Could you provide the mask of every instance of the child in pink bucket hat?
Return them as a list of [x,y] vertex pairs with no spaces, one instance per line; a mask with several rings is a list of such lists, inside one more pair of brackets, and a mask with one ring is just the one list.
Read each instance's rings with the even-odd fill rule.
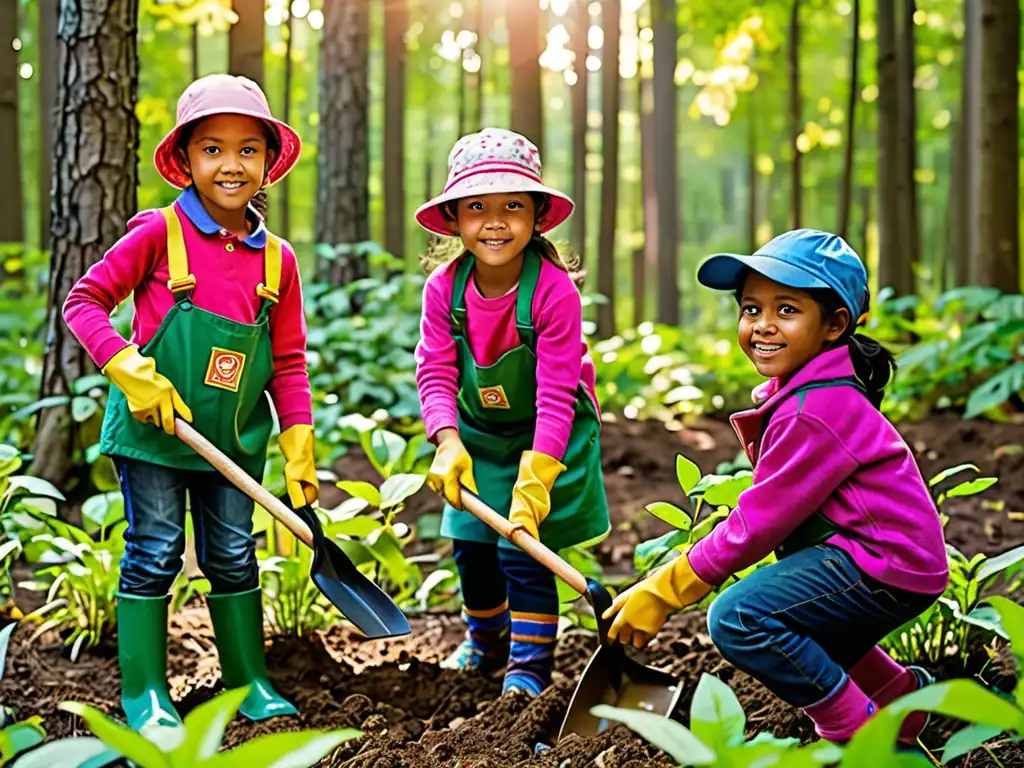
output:
[[599,408],[594,388],[595,372],[583,334],[580,294],[561,255],[542,234],[566,220],[574,204],[565,194],[543,184],[538,149],[522,135],[491,127],[459,140],[449,155],[448,180],[442,193],[416,211],[417,222],[432,232],[461,238],[464,252],[429,275],[424,292],[420,341],[416,350],[418,387],[427,436],[437,447],[427,483],[445,499],[441,534],[452,538],[464,604],[467,638],[443,666],[504,673],[504,687],[537,695],[550,683],[560,608],[555,576],[462,508],[463,488],[477,494],[491,507],[554,550],[594,542],[608,534],[609,520],[601,466]]
[[[291,246],[269,232],[249,203],[261,188],[282,178],[296,164],[302,144],[294,130],[272,116],[264,93],[250,79],[213,74],[191,84],[179,99],[176,126],[158,146],[154,162],[164,179],[183,190],[172,206],[140,212],[127,223],[127,233],[74,285],[63,308],[64,320],[111,383],[100,440],[101,451],[113,460],[119,473],[127,521],[117,603],[119,655],[124,713],[131,728],[182,722],[171,701],[166,678],[167,595],[181,568],[185,539],[186,492],[193,518],[199,564],[210,583],[208,604],[218,644],[224,686],[250,688],[240,712],[253,721],[297,712],[269,682],[263,648],[263,612],[252,526],[253,502],[175,436],[175,418],[186,419],[257,481],[262,481],[276,410],[288,502],[307,516],[317,497],[311,395],[305,357],[306,328],[298,266]],[[131,295],[134,306],[131,339],[124,339],[109,321],[114,308]]]

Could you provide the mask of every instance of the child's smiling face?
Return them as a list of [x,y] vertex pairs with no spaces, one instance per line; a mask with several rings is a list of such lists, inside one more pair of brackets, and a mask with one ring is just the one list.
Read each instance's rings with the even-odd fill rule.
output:
[[186,150],[188,165],[194,184],[210,214],[218,221],[226,214],[229,220],[241,212],[244,216],[245,207],[262,186],[267,171],[273,163],[273,151],[268,148],[266,129],[263,123],[255,118],[237,115],[217,115],[204,120],[196,126],[189,138]]
[[850,322],[849,312],[844,308],[838,310],[829,317],[823,317],[822,308],[808,292],[783,285],[755,272],[749,272],[738,295],[740,310],[738,329],[739,344],[760,374],[766,377],[786,379],[843,335]]
[[465,247],[474,255],[479,262],[495,268],[506,266],[518,258],[529,243],[535,230],[535,202],[528,193],[490,194],[463,198],[457,201],[456,214],[457,219],[452,228],[461,238]]

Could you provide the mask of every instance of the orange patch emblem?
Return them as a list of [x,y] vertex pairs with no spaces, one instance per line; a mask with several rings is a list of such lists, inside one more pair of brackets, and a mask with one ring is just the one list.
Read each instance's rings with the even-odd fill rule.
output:
[[500,384],[496,386],[480,388],[479,392],[481,401],[484,408],[510,409],[510,405],[503,388]]
[[239,385],[240,378],[245,362],[245,355],[241,353],[214,347],[212,351],[205,378],[204,383],[210,386],[237,393]]

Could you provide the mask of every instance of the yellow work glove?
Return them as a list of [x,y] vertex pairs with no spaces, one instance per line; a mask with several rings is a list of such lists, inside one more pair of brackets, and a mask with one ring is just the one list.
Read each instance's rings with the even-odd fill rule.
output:
[[316,474],[314,451],[314,429],[312,425],[297,424],[283,431],[278,438],[278,443],[285,460],[284,472],[288,497],[293,507],[297,509],[312,504],[317,500],[319,484]]
[[461,491],[463,486],[476,494],[478,493],[473,473],[472,460],[456,431],[452,430],[440,439],[431,465],[427,475],[427,484],[434,492],[439,494],[455,508],[463,509]]
[[513,490],[509,519],[511,523],[522,526],[534,539],[539,539],[539,527],[551,511],[550,491],[559,475],[566,470],[566,466],[556,459],[546,454],[533,451],[524,451],[521,458],[518,477]]
[[712,586],[705,583],[694,573],[685,554],[673,562],[656,570],[653,574],[616,597],[612,605],[603,615],[607,619],[617,614],[609,631],[609,638],[641,649],[661,629],[670,615],[699,601],[712,590]]
[[134,418],[143,423],[156,425],[170,435],[174,435],[174,416],[176,411],[186,422],[192,422],[192,414],[168,379],[157,372],[154,359],[141,355],[136,345],[130,345],[114,355],[101,371],[125,395],[129,409]]

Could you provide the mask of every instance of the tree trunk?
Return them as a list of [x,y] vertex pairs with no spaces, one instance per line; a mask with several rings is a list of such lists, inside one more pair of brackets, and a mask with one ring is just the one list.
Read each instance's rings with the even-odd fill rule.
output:
[[[59,70],[51,240],[52,246],[46,344],[39,396],[69,395],[71,382],[94,371],[91,361],[62,321],[62,307],[73,284],[123,235],[126,223],[136,210],[137,158],[139,127],[136,115],[138,64],[136,44],[138,0],[81,0],[77,3],[62,2],[59,23]],[[65,488],[72,466],[74,450],[88,447],[77,444],[76,425],[64,407],[41,410],[31,472]]]
[[653,78],[654,110],[653,128],[655,150],[654,179],[657,204],[658,302],[657,318],[660,323],[671,326],[678,325],[680,299],[678,257],[678,223],[679,217],[677,151],[678,98],[674,77],[677,61],[676,0],[657,0],[652,7],[654,74]]
[[791,227],[796,228],[802,227],[802,154],[798,145],[798,138],[802,131],[802,102],[800,90],[799,42],[800,25],[799,16],[800,0],[793,0],[789,26],[788,47],[789,91],[789,112],[791,149],[793,156],[791,168],[790,191],[790,211]]
[[981,72],[982,8],[978,2],[964,3],[965,34],[963,44],[963,61],[961,99],[961,132],[959,144],[961,180],[959,192],[960,207],[959,212],[963,220],[958,239],[959,251],[955,272],[957,285],[966,285],[976,281],[981,257],[980,223],[983,192],[981,185],[982,152],[980,138],[980,127],[983,84]]
[[599,238],[598,291],[606,297],[608,303],[599,305],[597,323],[598,336],[606,338],[615,334],[615,244],[618,192],[619,120],[620,98],[619,47],[621,4],[620,0],[607,0],[602,4],[601,15],[604,41],[602,51],[601,79],[603,172],[601,186],[601,206]]
[[916,0],[903,0],[897,14],[898,41],[899,117],[899,196],[902,218],[900,233],[901,237],[900,281],[906,292],[914,292],[914,275],[913,266],[921,260],[919,216],[918,212],[917,187],[915,176],[917,160],[916,121],[916,93],[914,86],[916,63],[916,38],[913,17],[916,10]]
[[19,36],[18,11],[19,3],[12,0],[0,3],[0,157],[4,157],[7,179],[4,195],[7,202],[0,208],[0,242],[13,243],[24,243],[23,201],[19,141],[18,79],[18,55],[11,42]]
[[404,180],[405,100],[407,53],[404,38],[408,25],[408,14],[405,0],[387,0],[384,10],[385,42],[385,102],[383,163],[384,167],[385,249],[395,257],[405,261],[405,234],[407,229]]
[[1019,214],[1019,95],[1018,74],[1020,55],[1020,12],[1018,3],[1001,0],[978,0],[981,18],[981,86],[980,144],[981,150],[980,251],[977,263],[977,282],[1010,293],[1020,293]]
[[587,33],[590,25],[589,11],[586,3],[577,3],[572,10],[570,45],[574,56],[573,68],[577,79],[571,90],[573,179],[573,197],[575,205],[572,224],[572,239],[582,265],[586,263],[587,205],[587,172],[586,165],[587,151],[586,140],[588,132],[587,124],[589,71],[586,65],[589,49]]
[[[644,77],[642,68],[638,68],[639,93],[641,105],[639,119],[641,154],[641,207],[643,214],[644,251],[645,257],[644,275],[656,276],[658,269],[658,207],[655,183],[655,169],[654,108],[653,77]],[[647,292],[645,279],[644,301],[646,305]],[[650,315],[645,314],[644,319],[649,319]]]
[[847,109],[847,134],[844,149],[843,166],[840,189],[838,234],[846,240],[849,231],[852,202],[853,167],[856,127],[856,110],[859,99],[860,84],[859,78],[860,45],[859,36],[861,0],[853,0],[852,15],[852,30],[850,64],[850,86]]
[[[284,61],[284,69],[281,117],[285,123],[291,124],[291,100],[294,64],[292,58],[293,53],[294,15],[289,11],[284,29],[285,44]],[[280,215],[279,221],[275,224],[275,229],[286,239],[290,238],[290,176],[287,176],[279,182],[278,200]]]
[[325,3],[319,84],[319,137],[316,227],[316,242],[334,248],[334,257],[329,269],[329,280],[337,286],[368,276],[369,272],[365,255],[356,253],[353,246],[369,240],[368,143],[368,75],[370,32],[370,0],[329,0]]
[[878,182],[878,222],[879,246],[878,286],[893,288],[899,296],[913,291],[912,263],[906,258],[909,245],[904,165],[900,157],[901,116],[900,71],[897,48],[896,0],[877,0],[878,56],[878,145],[877,160]]
[[512,99],[511,130],[523,135],[535,144],[543,158],[543,119],[540,56],[544,49],[543,38],[541,31],[541,15],[539,3],[534,0],[527,2],[520,0],[506,0],[506,27],[508,31],[511,80],[510,92],[516,96]]
[[[265,0],[233,0],[233,8],[239,20],[230,28],[228,38],[228,70],[230,74],[247,77],[263,87],[264,81],[265,14]],[[267,190],[260,190],[253,199],[253,206],[265,217],[267,206]]]
[[59,65],[57,48],[58,0],[40,0],[38,9],[39,59],[39,99],[40,143],[38,155],[39,212],[39,241],[41,249],[48,249],[50,241],[51,199],[53,180],[53,159],[57,97],[57,73]]

